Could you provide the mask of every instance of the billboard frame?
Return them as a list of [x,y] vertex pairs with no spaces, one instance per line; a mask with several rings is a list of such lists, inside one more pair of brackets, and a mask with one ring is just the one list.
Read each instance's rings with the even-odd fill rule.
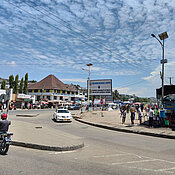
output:
[[[98,79],[98,80],[90,80],[90,83],[89,83],[89,80],[87,80],[87,89],[88,89],[88,93],[90,96],[112,96],[112,79]],[[99,82],[110,81],[110,83],[111,85],[110,85],[110,94],[92,94],[92,93],[89,93],[89,90],[91,90],[91,85],[89,86],[89,84],[91,84],[91,82],[94,82],[94,81],[99,81]],[[89,87],[88,87],[89,86]]]

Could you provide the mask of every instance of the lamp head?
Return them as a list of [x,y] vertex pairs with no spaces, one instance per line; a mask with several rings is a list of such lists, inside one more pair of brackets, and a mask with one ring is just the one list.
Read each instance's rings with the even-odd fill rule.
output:
[[153,34],[151,34],[152,37],[157,37]]
[[85,65],[89,66],[92,66],[94,64],[90,63]]

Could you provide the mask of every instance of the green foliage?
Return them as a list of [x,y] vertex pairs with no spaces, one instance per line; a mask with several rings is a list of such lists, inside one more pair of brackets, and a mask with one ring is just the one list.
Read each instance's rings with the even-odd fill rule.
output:
[[1,89],[5,89],[6,83],[6,82],[7,81],[3,80],[1,85]]
[[32,83],[36,83],[38,81],[34,80],[32,80],[28,82]]
[[148,103],[150,103],[152,101],[148,98],[143,98],[135,97],[134,102]]
[[14,86],[13,93],[16,94],[18,93],[18,80],[19,76],[17,74],[15,77]]
[[11,75],[9,77],[9,82],[10,88],[14,89],[14,77],[15,76]]
[[23,76],[20,82],[20,86],[19,93],[23,93],[23,85],[24,83]]
[[28,82],[28,73],[26,73],[25,76],[24,86],[23,93],[26,94],[27,94]]
[[120,99],[121,98],[118,91],[116,90],[112,92],[113,97],[114,101],[116,99]]

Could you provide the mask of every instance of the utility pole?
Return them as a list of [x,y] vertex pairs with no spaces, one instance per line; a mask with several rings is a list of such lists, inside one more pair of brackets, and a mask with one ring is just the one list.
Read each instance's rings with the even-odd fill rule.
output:
[[168,77],[170,80],[170,85],[172,85],[172,81],[173,77]]

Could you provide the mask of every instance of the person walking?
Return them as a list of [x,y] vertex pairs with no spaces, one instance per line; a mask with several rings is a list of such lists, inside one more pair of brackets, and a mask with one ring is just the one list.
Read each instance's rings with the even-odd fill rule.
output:
[[126,116],[126,110],[123,110],[122,113],[122,124],[126,123],[125,122]]
[[145,105],[141,104],[141,112],[143,112],[144,106]]
[[135,114],[135,107],[133,105],[131,108],[130,106],[131,119],[131,124],[133,125],[134,124]]
[[138,111],[138,119],[140,122],[140,126],[142,123],[142,115],[140,109]]
[[152,108],[150,108],[149,115],[149,127],[152,127],[153,125],[153,120],[154,112]]
[[156,108],[154,112],[154,114],[157,122],[159,115],[158,108]]

